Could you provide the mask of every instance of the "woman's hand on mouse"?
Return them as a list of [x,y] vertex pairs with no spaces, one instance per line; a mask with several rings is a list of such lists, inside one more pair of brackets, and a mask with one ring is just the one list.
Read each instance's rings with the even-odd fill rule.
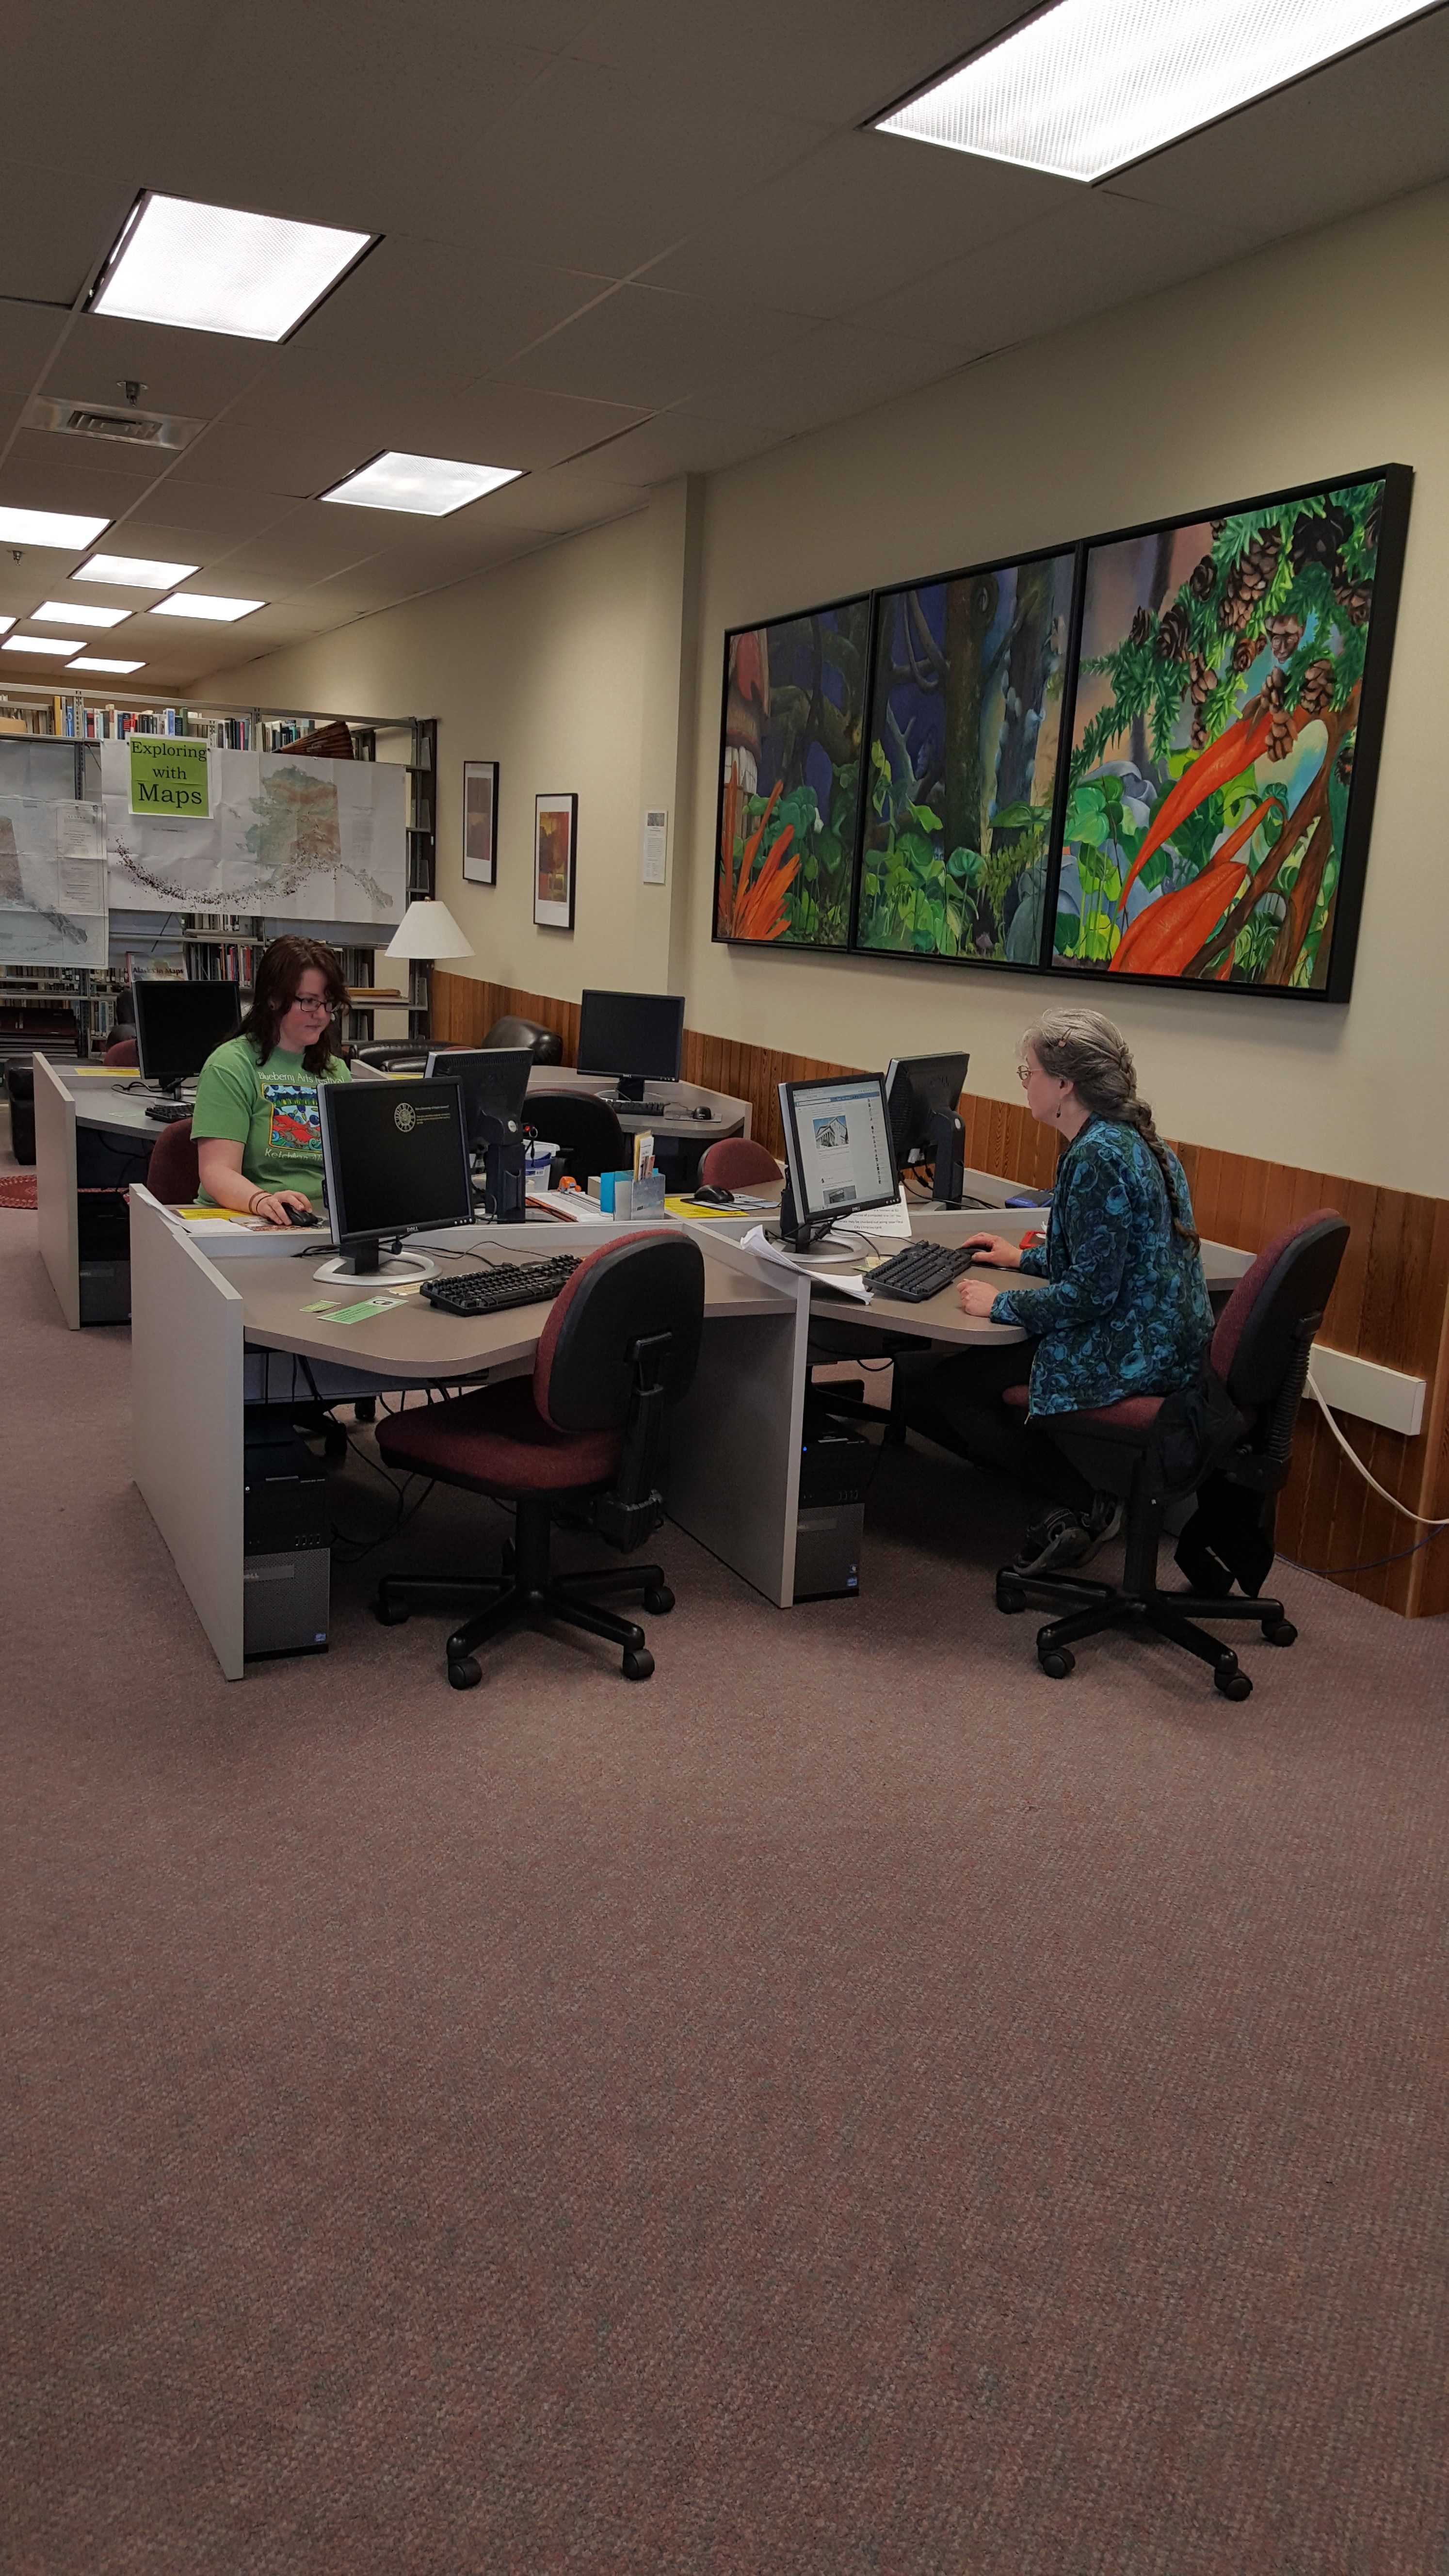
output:
[[966,1239],[966,1247],[973,1252],[978,1262],[1005,1269],[1019,1269],[1021,1261],[1020,1245],[1013,1240],[990,1234],[979,1234]]
[[290,1224],[289,1210],[293,1208],[305,1212],[310,1209],[311,1201],[305,1193],[289,1190],[269,1191],[257,1190],[251,1201],[248,1213],[270,1225],[286,1227]]

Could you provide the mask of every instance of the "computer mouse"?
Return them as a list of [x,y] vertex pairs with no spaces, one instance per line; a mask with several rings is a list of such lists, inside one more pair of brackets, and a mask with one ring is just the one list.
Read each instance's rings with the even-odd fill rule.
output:
[[711,1121],[713,1116],[712,1108],[707,1105],[699,1105],[693,1113],[695,1119],[701,1121]]
[[695,1203],[715,1207],[732,1206],[736,1196],[731,1190],[715,1185],[704,1185],[696,1188],[691,1195]]
[[284,1210],[287,1223],[290,1227],[313,1228],[320,1224],[321,1220],[317,1213],[310,1208],[302,1210],[289,1207]]

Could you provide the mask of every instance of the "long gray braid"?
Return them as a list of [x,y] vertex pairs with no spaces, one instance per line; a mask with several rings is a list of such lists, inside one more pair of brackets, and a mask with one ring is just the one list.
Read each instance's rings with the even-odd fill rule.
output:
[[1044,1073],[1071,1081],[1083,1106],[1091,1115],[1131,1126],[1147,1146],[1161,1171],[1175,1234],[1197,1250],[1201,1237],[1184,1216],[1172,1164],[1156,1128],[1150,1106],[1137,1095],[1135,1063],[1123,1034],[1109,1019],[1095,1011],[1062,1007],[1050,1009],[1027,1031],[1022,1043],[1031,1046]]

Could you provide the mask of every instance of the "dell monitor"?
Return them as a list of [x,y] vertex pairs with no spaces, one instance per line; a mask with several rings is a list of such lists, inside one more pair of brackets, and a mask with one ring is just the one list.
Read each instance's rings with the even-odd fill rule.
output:
[[840,1075],[821,1080],[778,1084],[788,1174],[781,1202],[779,1240],[798,1253],[805,1253],[842,1218],[897,1203],[899,1184],[887,1108],[885,1078],[879,1074]]
[[891,1060],[886,1079],[892,1138],[898,1169],[925,1163],[934,1166],[933,1197],[940,1204],[959,1208],[963,1203],[964,1125],[957,1109],[970,1060],[967,1052]]
[[501,1221],[524,1219],[526,1190],[524,1109],[529,1077],[535,1060],[530,1046],[516,1048],[434,1049],[429,1053],[426,1068],[427,1078],[453,1081],[461,1087],[470,1154],[484,1160],[484,1192],[487,1215]]
[[143,1079],[156,1083],[164,1095],[177,1096],[184,1081],[198,1074],[213,1051],[238,1033],[241,1018],[239,984],[228,980],[185,981],[168,979],[139,981],[133,985],[138,1064]]
[[620,1102],[643,1102],[647,1081],[678,1081],[681,1069],[684,999],[677,996],[587,989],[582,992],[576,1069],[615,1075]]
[[457,1081],[420,1078],[379,1083],[321,1083],[318,1090],[326,1198],[338,1257],[317,1270],[319,1279],[379,1274],[413,1278],[431,1274],[436,1264],[416,1252],[384,1266],[381,1242],[418,1230],[467,1224],[474,1218],[463,1088]]

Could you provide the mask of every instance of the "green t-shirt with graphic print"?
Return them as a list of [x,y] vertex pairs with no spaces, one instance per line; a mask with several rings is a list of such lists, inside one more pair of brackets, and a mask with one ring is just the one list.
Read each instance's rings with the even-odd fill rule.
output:
[[[336,1058],[323,1077],[306,1070],[302,1055],[275,1048],[262,1064],[253,1040],[240,1035],[215,1049],[199,1075],[191,1131],[194,1143],[220,1138],[241,1144],[243,1174],[257,1189],[295,1189],[320,1203],[323,1183],[320,1113],[317,1096],[320,1083],[351,1080],[347,1066]],[[198,1199],[210,1205],[208,1193],[201,1191]]]

